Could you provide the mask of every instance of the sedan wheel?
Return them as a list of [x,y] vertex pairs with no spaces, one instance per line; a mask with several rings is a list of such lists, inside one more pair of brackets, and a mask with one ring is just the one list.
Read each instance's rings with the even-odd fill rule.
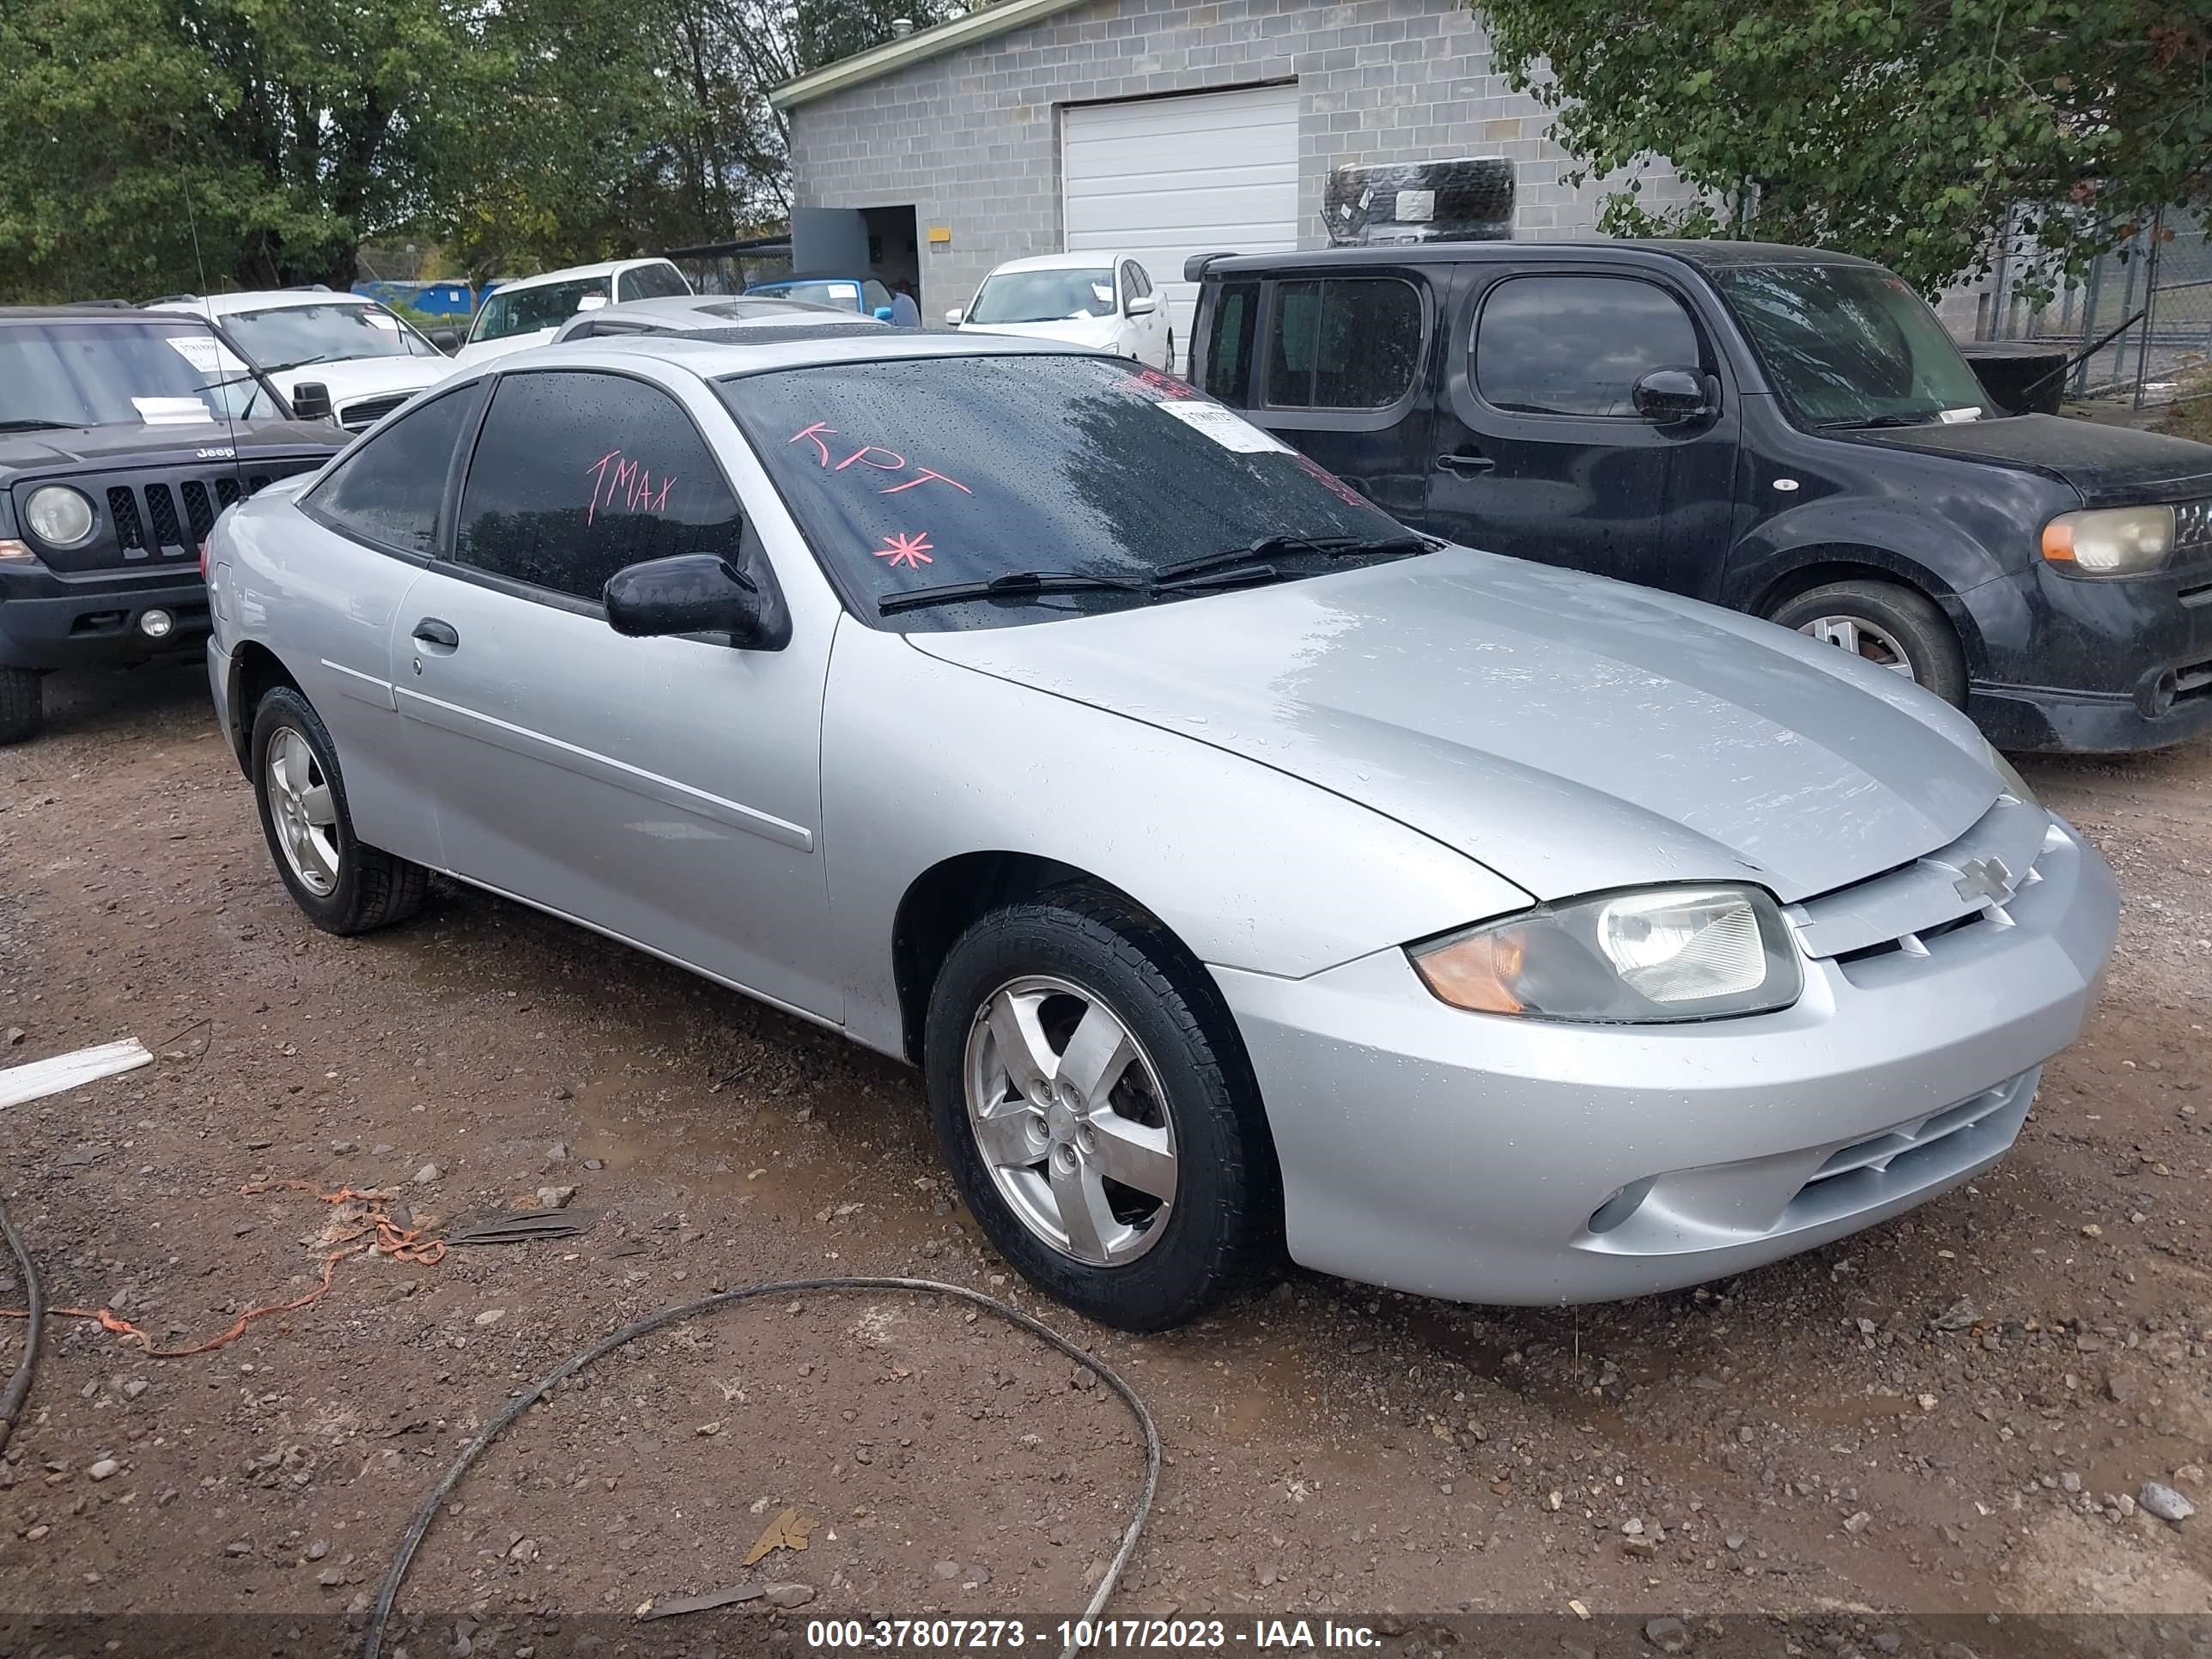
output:
[[1272,1269],[1280,1258],[1280,1186],[1267,1122],[1237,1027],[1206,972],[1158,921],[1115,894],[1073,882],[982,915],[951,946],[932,982],[921,1052],[932,1114],[947,1164],[979,1226],[1000,1253],[1038,1287],[1089,1316],[1128,1330],[1161,1330],[1190,1320]]
[[1162,1238],[1176,1194],[1177,1165],[1173,1125],[1158,1075],[1118,1013],[1094,993],[1064,980],[1030,975],[999,988],[979,1010],[966,1045],[966,1105],[979,1153],[1014,1215],[1048,1245],[1094,1267],[1118,1266],[1140,1258]]
[[335,806],[329,783],[302,735],[293,728],[280,730],[268,749],[266,762],[267,787],[280,849],[295,878],[313,895],[326,896],[334,890],[340,875],[340,854],[337,841]]
[[1824,616],[1809,619],[1799,625],[1798,632],[1843,649],[1911,680],[1917,678],[1903,643],[1869,620],[1845,616]]

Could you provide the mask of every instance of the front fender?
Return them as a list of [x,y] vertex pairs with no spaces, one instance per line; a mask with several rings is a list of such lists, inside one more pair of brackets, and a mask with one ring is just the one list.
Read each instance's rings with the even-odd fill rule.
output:
[[1725,586],[1726,604],[1749,611],[1791,572],[1811,563],[1843,562],[1866,564],[1910,582],[1949,609],[1954,597],[2002,575],[2025,562],[2025,555],[2009,559],[1942,516],[1899,501],[1834,495],[1765,518],[1741,539],[1731,552]]
[[823,832],[835,936],[851,1036],[889,1053],[903,1052],[904,1032],[893,966],[893,935],[900,901],[919,876],[947,860],[984,850],[1026,854],[1073,866],[1121,890],[1157,915],[1203,963],[1297,978],[1387,947],[1528,906],[1528,894],[1466,856],[1362,805],[1267,766],[1121,715],[948,662],[846,619],[833,653],[823,714]]

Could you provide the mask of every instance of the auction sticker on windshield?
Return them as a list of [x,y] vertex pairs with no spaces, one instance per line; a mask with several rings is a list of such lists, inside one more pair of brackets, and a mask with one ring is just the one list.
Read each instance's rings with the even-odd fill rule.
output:
[[1291,453],[1290,447],[1243,419],[1227,408],[1210,402],[1165,400],[1154,406],[1233,452],[1247,453]]

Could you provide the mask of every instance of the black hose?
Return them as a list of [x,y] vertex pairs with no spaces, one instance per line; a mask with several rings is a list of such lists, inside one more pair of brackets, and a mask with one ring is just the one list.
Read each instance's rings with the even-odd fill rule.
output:
[[35,1370],[45,1314],[43,1287],[28,1249],[9,1217],[3,1200],[0,1202],[0,1230],[15,1256],[26,1285],[27,1316],[24,1326],[25,1351],[0,1401],[0,1453],[4,1453],[28,1395]]
[[[964,1286],[924,1279],[893,1277],[841,1277],[767,1283],[715,1294],[641,1318],[565,1361],[496,1415],[455,1459],[418,1509],[385,1577],[368,1622],[364,1659],[380,1659],[383,1637],[401,1585],[433,1521],[476,1458],[528,1407],[545,1398],[558,1383],[616,1349],[659,1328],[732,1304],[765,1297],[824,1291],[892,1291],[945,1296],[970,1303],[1028,1332],[1095,1372],[1129,1409],[1145,1434],[1146,1467],[1136,1509],[1121,1543],[1081,1616],[1086,1621],[1095,1620],[1119,1581],[1146,1523],[1157,1491],[1161,1460],[1160,1441],[1153,1419],[1133,1389],[1115,1372],[1047,1325],[1004,1303]],[[1073,1659],[1079,1648],[1073,1644],[1063,1650],[1061,1659]]]

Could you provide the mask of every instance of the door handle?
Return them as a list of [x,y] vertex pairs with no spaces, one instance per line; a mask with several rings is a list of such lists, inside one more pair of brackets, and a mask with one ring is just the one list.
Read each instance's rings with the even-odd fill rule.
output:
[[1492,459],[1476,453],[1455,452],[1437,454],[1434,464],[1437,470],[1462,476],[1474,476],[1494,470],[1496,463]]
[[427,646],[451,650],[458,648],[459,639],[457,630],[448,623],[434,617],[425,617],[416,623],[411,635],[414,640]]

